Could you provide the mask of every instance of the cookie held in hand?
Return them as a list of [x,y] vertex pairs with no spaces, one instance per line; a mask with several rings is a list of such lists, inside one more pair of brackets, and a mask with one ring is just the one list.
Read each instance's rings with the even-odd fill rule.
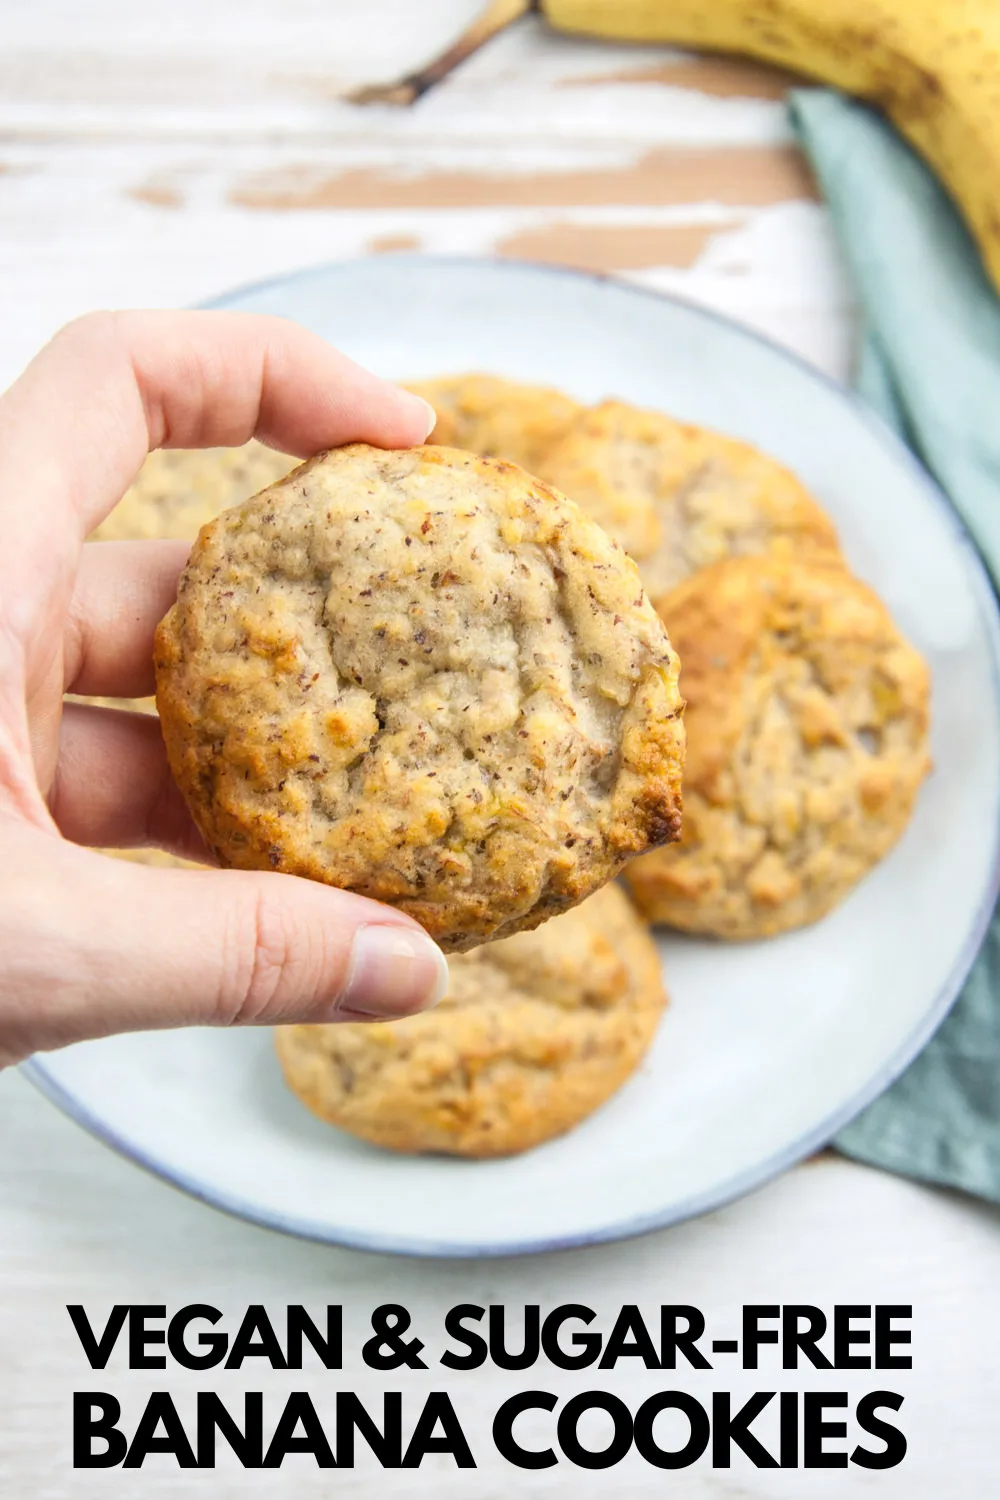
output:
[[832,909],[890,849],[904,830],[930,763],[928,751],[929,673],[923,658],[900,635],[880,598],[842,567],[798,559],[763,556],[730,560],[697,573],[658,606],[683,660],[681,684],[687,703],[687,760],[684,779],[684,829],[681,843],[636,860],[626,871],[633,896],[648,919],[695,932],[740,939],[769,936],[813,922]]
[[645,586],[654,599],[663,596],[695,571],[730,557],[777,551],[787,555],[840,555],[834,524],[792,472],[748,444],[699,426],[680,422],[660,412],[642,410],[612,399],[581,412],[561,438],[547,449],[536,471],[590,513],[636,560]]
[[612,884],[543,927],[450,959],[450,990],[435,1010],[387,1024],[348,1023],[278,1027],[274,1040],[287,1083],[306,1106],[323,1119],[376,1145],[403,1152],[441,1152],[470,1157],[493,1157],[523,1151],[568,1130],[605,1102],[634,1071],[653,1039],[666,1000],[656,946],[620,889]]
[[394,452],[356,444],[322,455],[202,529],[181,579],[177,602],[158,628],[155,653],[158,703],[171,769],[206,840],[226,866],[280,870],[357,892],[406,910],[449,952],[532,927],[590,895],[636,854],[678,836],[683,743],[677,659],[631,561],[576,505],[511,464],[432,445]]

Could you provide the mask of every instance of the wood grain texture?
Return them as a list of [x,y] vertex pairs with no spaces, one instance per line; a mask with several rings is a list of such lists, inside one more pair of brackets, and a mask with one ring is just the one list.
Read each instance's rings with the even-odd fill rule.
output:
[[654,149],[625,166],[607,169],[545,170],[510,172],[484,170],[420,171],[404,161],[394,169],[349,169],[328,177],[305,165],[291,165],[281,172],[239,183],[230,190],[231,203],[255,210],[401,208],[475,208],[509,206],[643,205],[658,206],[712,202],[736,206],[760,206],[793,200],[818,200],[818,190],[801,154],[792,147],[701,149],[690,148]]
[[728,219],[716,224],[641,226],[554,221],[523,230],[497,242],[497,253],[505,256],[571,266],[589,271],[612,272],[634,271],[667,266],[688,269],[698,262],[702,254],[719,234],[741,227],[742,219]]

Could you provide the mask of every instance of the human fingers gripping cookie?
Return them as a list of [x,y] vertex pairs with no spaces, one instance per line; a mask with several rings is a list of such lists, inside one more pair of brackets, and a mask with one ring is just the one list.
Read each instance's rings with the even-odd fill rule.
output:
[[356,444],[320,457],[202,531],[156,643],[157,696],[171,767],[204,836],[224,864],[300,874],[390,903],[416,918],[446,950],[458,951],[535,925],[580,900],[615,874],[630,856],[677,836],[683,737],[676,657],[627,557],[578,508],[513,465],[434,446],[391,453]]
[[[299,461],[253,440],[238,448],[162,449],[149,453],[138,476],[109,515],[93,531],[91,541],[115,544],[110,547],[84,547],[79,585],[89,581],[80,613],[90,624],[90,635],[99,648],[120,640],[120,633],[109,629],[113,612],[121,611],[121,568],[116,557],[133,543],[192,542],[202,525],[286,475]],[[146,647],[142,659],[148,680],[130,687],[144,696],[111,698],[90,693],[86,683],[75,684],[85,706],[69,703],[63,713],[63,750],[78,740],[90,760],[102,759],[104,775],[88,775],[88,800],[99,809],[114,808],[121,814],[115,821],[128,824],[129,800],[135,784],[131,753],[112,758],[102,753],[100,738],[114,727],[86,710],[96,707],[155,714],[152,684],[152,652]],[[144,612],[156,607],[162,580],[130,560],[126,583],[135,597],[134,610]],[[175,595],[177,575],[186,552],[181,550],[169,581],[170,596],[153,617],[154,627]],[[155,547],[161,572],[169,573],[170,548]],[[153,556],[153,549],[132,547],[132,557]],[[86,826],[73,831],[82,843],[91,841]],[[132,750],[144,729],[132,725]],[[125,739],[126,725],[117,725],[119,737]],[[147,830],[153,837],[162,836],[155,825]]]
[[433,1000],[441,984],[444,959],[404,915],[307,882],[203,870],[183,873],[106,859],[74,841],[141,843],[165,837],[174,848],[189,846],[162,802],[171,785],[155,722],[62,705],[66,691],[118,697],[145,690],[154,621],[147,611],[172,569],[172,596],[185,549],[165,543],[136,544],[145,559],[121,569],[122,554],[108,547],[95,574],[86,559],[106,549],[81,545],[123,494],[151,445],[244,443],[253,434],[300,454],[353,438],[400,446],[425,436],[430,414],[418,400],[352,365],[316,336],[281,320],[226,313],[93,314],[59,333],[0,400],[0,724],[0,1068],[36,1050],[132,1028],[327,1018],[360,1010],[398,1015]]
[[448,993],[433,1014],[391,1024],[281,1027],[274,1041],[289,1086],[315,1114],[353,1134],[388,1149],[488,1157],[526,1150],[571,1128],[606,1101],[634,1071],[652,1041],[666,1000],[656,946],[620,889],[612,884],[542,927],[450,959]]
[[901,637],[880,599],[841,567],[812,561],[765,556],[731,560],[695,575],[659,604],[681,658],[688,741],[684,783],[685,823],[681,844],[639,859],[626,870],[632,893],[648,918],[681,928],[731,938],[764,937],[814,921],[832,909],[893,845],[905,827],[929,763],[927,742],[929,679],[924,659]]

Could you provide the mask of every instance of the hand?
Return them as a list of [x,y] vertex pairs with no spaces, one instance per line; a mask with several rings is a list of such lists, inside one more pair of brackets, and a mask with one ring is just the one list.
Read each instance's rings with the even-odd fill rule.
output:
[[210,862],[170,775],[155,718],[63,702],[63,693],[134,698],[153,691],[152,643],[155,626],[172,601],[188,547],[168,542],[83,544],[85,538],[118,501],[152,448],[240,445],[252,436],[301,457],[352,439],[398,448],[424,441],[432,421],[427,404],[360,369],[312,334],[280,319],[205,312],[93,314],[62,330],[0,401],[0,1066],[38,1050],[117,1031],[197,1024],[316,1022],[408,1014],[434,1002],[446,984],[445,959],[420,927],[405,915],[358,896],[281,874],[151,868],[97,854],[93,848],[152,845]]

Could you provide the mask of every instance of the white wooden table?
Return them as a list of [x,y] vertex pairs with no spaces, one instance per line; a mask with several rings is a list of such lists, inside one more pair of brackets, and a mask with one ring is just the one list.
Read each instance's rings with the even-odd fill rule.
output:
[[[473,1264],[407,1262],[295,1243],[222,1217],[124,1164],[57,1114],[15,1074],[0,1078],[0,1484],[4,1494],[42,1497],[313,1495],[394,1496],[619,1495],[822,1496],[852,1491],[920,1500],[976,1500],[996,1493],[995,1416],[1000,1395],[1000,1213],[824,1155],[744,1200],[692,1224],[622,1245],[540,1259]],[[468,20],[476,0],[185,0],[146,9],[118,0],[35,0],[30,8],[7,2],[0,65],[0,383],[6,383],[57,325],[92,306],[189,304],[235,284],[333,258],[405,248],[567,260],[682,293],[765,331],[837,377],[848,371],[854,318],[825,214],[789,141],[779,76],[741,64],[567,40],[528,22],[497,42],[413,112],[356,111],[338,100],[344,89],[418,64]],[[633,1460],[605,1473],[560,1466],[533,1475],[506,1467],[489,1444],[490,1415],[505,1395],[531,1384],[563,1393],[599,1384],[636,1400],[671,1380],[623,1366],[612,1375],[427,1373],[395,1381],[406,1395],[447,1384],[481,1465],[474,1473],[431,1459],[418,1471],[381,1471],[371,1462],[334,1477],[300,1457],[276,1472],[178,1472],[171,1459],[151,1459],[140,1474],[70,1469],[70,1392],[111,1388],[134,1417],[150,1388],[241,1390],[241,1376],[128,1373],[117,1358],[102,1377],[89,1373],[63,1307],[77,1301],[103,1316],[113,1302],[213,1302],[233,1318],[250,1302],[348,1305],[348,1327],[361,1328],[375,1304],[402,1300],[431,1348],[445,1310],[457,1302],[587,1302],[606,1320],[621,1303],[695,1302],[724,1334],[742,1302],[913,1303],[914,1370],[883,1375],[844,1372],[823,1382],[854,1394],[882,1384],[902,1392],[910,1455],[896,1471],[713,1471],[704,1464],[668,1477]],[[294,1385],[323,1396],[337,1386],[376,1396],[383,1380],[353,1356],[341,1376],[252,1371],[244,1380],[275,1400]],[[762,1380],[725,1369],[674,1383],[749,1392]],[[777,1384],[800,1389],[808,1377],[778,1373]]]

